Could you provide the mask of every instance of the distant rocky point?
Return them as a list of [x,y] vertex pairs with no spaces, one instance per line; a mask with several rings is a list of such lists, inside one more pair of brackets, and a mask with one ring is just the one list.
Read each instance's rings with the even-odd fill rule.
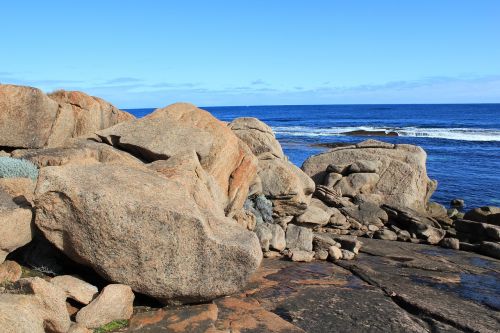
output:
[[352,131],[349,131],[340,133],[343,135],[354,136],[379,136],[392,137],[396,137],[400,135],[397,132],[393,131],[386,131],[380,130],[382,131],[374,130],[375,131],[367,130],[356,130]]

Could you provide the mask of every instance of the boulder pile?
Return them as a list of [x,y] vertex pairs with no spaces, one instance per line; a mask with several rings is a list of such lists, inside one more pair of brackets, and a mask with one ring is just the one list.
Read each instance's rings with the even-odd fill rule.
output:
[[367,140],[355,145],[336,147],[324,153],[309,157],[301,168],[317,183],[312,203],[304,214],[296,219],[303,222],[312,221],[317,224],[320,231],[338,235],[349,235],[396,241],[406,241],[415,243],[438,244],[444,247],[478,252],[485,255],[500,258],[500,208],[492,207],[476,208],[464,214],[458,210],[464,207],[463,200],[453,199],[448,210],[443,206],[429,200],[437,186],[437,182],[428,178],[426,171],[426,153],[420,147],[402,144],[393,144],[372,140]]
[[[301,262],[316,260],[353,260],[361,249],[360,236],[403,241],[420,242],[476,251],[498,258],[500,237],[499,209],[493,207],[472,211],[464,215],[428,201],[438,183],[427,178],[424,151],[416,146],[391,144],[370,140],[352,146],[340,147],[309,158],[300,169],[288,160],[270,127],[255,118],[238,118],[229,123],[222,122],[206,111],[187,103],[172,104],[139,119],[98,98],[79,92],[60,91],[47,95],[35,88],[0,84],[0,319],[6,332],[86,332],[112,321],[130,319],[135,294],[163,304],[184,304],[204,302],[242,290],[264,258],[280,258]],[[8,170],[23,164],[23,170]]]
[[[0,317],[7,327],[18,325],[19,313],[25,313],[28,321],[22,331],[76,332],[95,328],[110,321],[130,318],[134,293],[149,297],[165,304],[196,303],[235,293],[244,287],[264,257],[284,257],[296,261],[353,259],[362,244],[354,237],[341,239],[335,235],[325,236],[314,231],[317,225],[303,219],[310,206],[315,184],[304,172],[288,161],[270,128],[255,118],[239,118],[228,124],[220,121],[207,112],[187,103],[178,103],[157,110],[140,120],[102,100],[79,92],[60,91],[47,95],[35,88],[9,85],[0,85],[0,254]],[[21,160],[30,172],[10,172]],[[26,273],[36,271],[36,277]]]

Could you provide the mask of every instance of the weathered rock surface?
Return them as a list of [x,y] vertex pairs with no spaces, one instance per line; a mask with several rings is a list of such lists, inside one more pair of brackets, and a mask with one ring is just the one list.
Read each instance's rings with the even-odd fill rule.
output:
[[382,207],[388,214],[390,222],[402,229],[414,234],[419,238],[431,244],[438,244],[443,239],[446,234],[445,230],[443,230],[437,221],[430,217],[420,215],[418,212],[413,211],[410,209],[402,209],[387,205],[383,205]]
[[310,205],[303,214],[296,217],[295,222],[303,224],[308,224],[314,226],[322,226],[327,224],[330,220],[330,215],[324,210],[316,206]]
[[50,282],[54,285],[58,287],[65,292],[68,297],[83,304],[89,304],[94,298],[98,293],[98,288],[88,283],[77,277],[69,275],[60,275],[52,278]]
[[298,263],[275,259],[265,260],[250,284],[242,293],[217,300],[211,304],[162,310],[138,314],[132,317],[129,331],[151,332],[169,327],[170,331],[211,332],[235,331],[256,333],[271,332],[308,332],[313,333],[336,332],[358,333],[371,332],[435,332],[439,333],[462,332],[495,332],[498,325],[498,273],[500,261],[473,254],[426,245],[367,239],[365,246],[356,260],[331,262],[315,261],[308,263]]
[[272,129],[265,123],[255,118],[245,117],[234,119],[228,126],[231,130],[244,142],[248,145],[251,150],[257,157],[267,153],[271,154],[274,157],[280,159],[286,159],[280,144],[276,139]]
[[88,328],[95,328],[113,321],[123,319],[128,319],[132,316],[134,295],[130,287],[125,285],[117,284],[110,284],[104,288],[97,298],[78,312],[76,316],[76,322],[81,324]]
[[8,260],[7,260],[0,264],[0,285],[5,282],[15,282],[19,280],[22,274],[22,269],[20,265],[14,261]]
[[[181,175],[169,175],[125,165],[98,163],[87,165],[69,164],[57,167],[45,167],[41,171],[36,192],[36,224],[49,241],[75,261],[91,267],[106,279],[131,286],[133,290],[166,301],[194,302],[232,293],[240,289],[259,265],[262,257],[258,241],[254,233],[242,229],[232,220],[224,217],[224,211],[214,203],[211,207],[198,206],[194,194],[182,186],[188,181]],[[209,191],[205,189],[206,196],[209,197]]]
[[472,221],[467,220],[463,219],[457,219],[454,224],[455,228],[458,232],[462,234],[466,237],[471,241],[477,242],[485,240],[500,241],[500,226],[493,225],[491,224]]
[[271,128],[256,118],[237,118],[228,125],[238,137],[249,146],[252,152],[258,159],[258,174],[263,194],[273,202],[273,213],[279,217],[300,215],[305,211],[310,202],[312,194],[314,191],[314,182],[301,170],[288,161],[284,155],[280,143],[276,140]]
[[313,250],[312,244],[313,240],[313,233],[311,229],[304,227],[298,226],[293,224],[289,224],[286,231],[286,245],[288,249],[293,250],[301,250],[309,252]]
[[4,262],[5,259],[8,254],[18,248],[28,243],[32,240],[32,208],[24,204],[18,205],[13,197],[0,188],[0,263]]
[[119,122],[134,119],[132,115],[117,109],[110,104],[98,98],[90,96],[80,92],[56,92],[47,96],[40,90],[32,87],[9,85],[0,85],[0,138],[0,146],[27,148],[33,148],[52,147],[61,145],[70,138],[93,133],[93,132],[113,125]]
[[167,159],[186,151],[195,151],[201,165],[206,172],[213,177],[225,199],[224,205],[227,215],[232,216],[237,211],[241,209],[247,197],[249,188],[255,177],[257,165],[257,160],[247,146],[223,123],[215,118],[209,113],[191,104],[183,103],[178,103],[155,111],[144,118],[122,123],[96,133],[102,141],[134,155],[148,162]]
[[[336,183],[333,189],[338,189],[342,195],[353,196],[360,193],[371,193],[380,195],[384,203],[413,209],[418,211],[425,212],[426,204],[435,187],[435,183],[428,179],[425,166],[426,154],[420,147],[408,145],[393,145],[373,140],[369,140],[352,147],[339,147],[318,155],[312,156],[305,161],[302,168],[318,185],[323,185],[327,171],[327,167],[331,164],[352,166],[352,171],[373,171],[373,173],[352,173],[346,176]],[[359,166],[359,160],[368,165]]]
[[63,147],[36,149],[22,149],[13,151],[12,156],[16,158],[28,160],[40,168],[48,166],[59,166],[69,164],[94,164],[98,162],[122,164],[134,166],[138,167],[143,165],[142,161],[124,152],[114,148],[106,144],[96,142],[84,139],[74,139],[68,141]]
[[0,293],[0,328],[2,332],[11,333],[23,332],[38,333],[48,332],[61,333],[66,333],[70,327],[71,322],[66,309],[65,299],[65,295],[63,291],[40,278],[31,278],[18,280],[14,293]]

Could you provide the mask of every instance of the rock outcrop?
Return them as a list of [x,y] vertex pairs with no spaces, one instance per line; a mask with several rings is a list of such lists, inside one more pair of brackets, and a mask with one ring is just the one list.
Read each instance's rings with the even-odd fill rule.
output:
[[0,139],[0,146],[15,148],[37,148],[61,146],[70,138],[86,135],[90,135],[97,130],[103,129],[120,122],[133,119],[132,115],[118,109],[101,99],[87,95],[81,92],[72,92],[60,91],[47,95],[38,89],[24,86],[8,85],[0,85]]
[[247,197],[249,186],[254,180],[257,166],[257,161],[246,145],[234,135],[230,129],[207,112],[187,103],[177,103],[161,109],[157,109],[146,117],[129,122],[119,124],[96,133],[103,142],[114,146],[148,162],[167,159],[173,156],[186,151],[195,151],[201,165],[207,173],[213,177],[224,198],[223,206],[228,216],[233,216],[235,212],[241,209]]
[[91,267],[106,279],[131,286],[134,291],[149,295],[163,301],[197,302],[232,293],[240,289],[259,265],[262,257],[257,238],[254,234],[239,227],[231,220],[225,217],[223,211],[214,202],[210,208],[198,204],[194,196],[209,196],[208,189],[203,193],[190,192],[183,184],[188,181],[181,176],[167,173],[162,174],[148,169],[115,164],[98,163],[86,165],[67,164],[62,166],[42,168],[36,192],[36,224],[48,239],[73,260]]
[[408,145],[394,145],[373,140],[368,140],[353,146],[335,148],[324,153],[310,157],[304,162],[302,169],[314,180],[317,185],[323,185],[345,197],[353,198],[359,195],[363,195],[371,201],[412,209],[421,212],[426,212],[426,205],[437,184],[428,178],[425,165],[426,157],[425,151],[419,147]]
[[258,160],[258,172],[260,192],[273,202],[273,214],[280,217],[300,215],[306,210],[310,202],[311,197],[315,187],[313,181],[298,168],[288,161],[285,156],[278,141],[277,141],[271,128],[256,118],[237,118],[230,123],[229,127],[242,141],[246,143]]

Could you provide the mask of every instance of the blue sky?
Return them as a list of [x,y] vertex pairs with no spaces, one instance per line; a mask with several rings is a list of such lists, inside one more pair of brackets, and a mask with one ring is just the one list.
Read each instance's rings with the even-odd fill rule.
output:
[[189,101],[202,106],[229,105],[392,103],[433,103],[500,102],[500,1],[496,0],[363,0],[300,1],[296,0],[204,1],[101,0],[97,1],[16,1],[4,1],[0,7],[1,19],[0,82],[32,85],[47,91],[58,89],[79,90],[102,97],[122,108],[147,107],[161,107],[177,101]]

